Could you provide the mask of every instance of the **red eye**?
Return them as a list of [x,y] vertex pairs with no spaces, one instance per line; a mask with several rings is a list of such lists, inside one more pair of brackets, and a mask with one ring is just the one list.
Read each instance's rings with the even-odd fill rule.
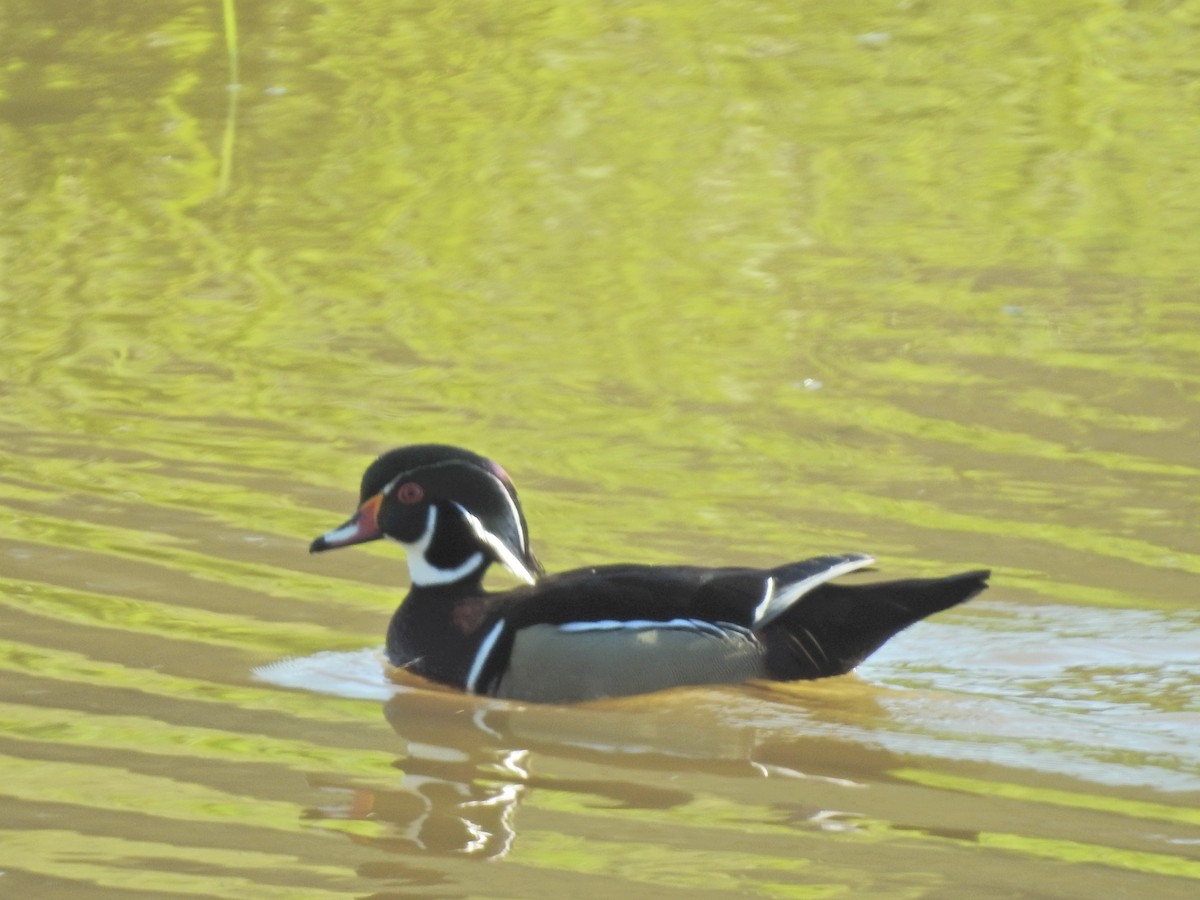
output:
[[414,504],[420,502],[424,497],[424,492],[422,487],[418,484],[414,482],[407,482],[400,485],[396,491],[396,497],[401,503],[408,504]]

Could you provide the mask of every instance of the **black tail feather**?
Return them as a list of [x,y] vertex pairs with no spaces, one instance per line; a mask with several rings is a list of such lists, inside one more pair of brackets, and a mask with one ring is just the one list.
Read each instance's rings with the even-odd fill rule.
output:
[[823,584],[762,630],[759,636],[766,646],[766,676],[778,680],[813,679],[842,674],[850,671],[897,633],[919,620],[968,600],[987,587],[988,570],[978,570],[936,579],[915,579],[860,585]]

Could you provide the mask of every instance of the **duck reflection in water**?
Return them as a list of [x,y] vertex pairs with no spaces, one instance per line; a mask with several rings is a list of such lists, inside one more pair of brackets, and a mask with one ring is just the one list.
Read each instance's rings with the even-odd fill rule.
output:
[[[538,791],[567,796],[568,809],[672,810],[696,802],[696,792],[668,784],[682,774],[729,779],[785,777],[797,785],[778,806],[778,821],[797,827],[845,829],[848,814],[804,802],[803,778],[847,788],[858,784],[833,775],[810,775],[796,771],[796,760],[810,758],[826,771],[837,772],[844,761],[845,743],[724,721],[717,709],[728,705],[730,689],[688,689],[657,696],[652,704],[641,698],[599,702],[579,707],[525,706],[476,698],[465,703],[461,694],[401,687],[382,709],[406,750],[394,765],[402,772],[393,790],[324,784],[325,789],[345,792],[346,801],[306,811],[310,819],[369,820],[386,826],[386,835],[352,835],[352,840],[393,853],[502,859],[517,843],[519,806]],[[745,687],[738,692],[746,708],[768,711],[779,698],[747,696]],[[549,768],[562,772],[596,770],[598,777],[536,773],[535,768]],[[879,753],[878,771],[896,765],[891,754]],[[869,716],[884,714],[868,700]],[[863,713],[861,690],[854,704]]]
[[[540,777],[530,771],[533,754],[562,758],[575,737],[584,756],[599,757],[612,764],[614,754],[636,752],[644,761],[655,736],[643,732],[624,748],[590,729],[580,733],[570,722],[558,722],[559,732],[551,722],[524,722],[546,736],[513,733],[529,710],[502,704],[464,706],[459,696],[421,690],[401,692],[384,705],[384,715],[406,747],[395,766],[403,772],[395,789],[323,787],[349,792],[345,803],[307,811],[310,818],[368,819],[391,826],[386,837],[353,839],[391,850],[495,858],[506,856],[516,840],[516,808],[531,790],[544,789],[583,795],[610,808],[643,808],[666,809],[691,802],[693,796],[685,791],[617,780]],[[606,747],[594,742],[605,739],[611,743]],[[675,727],[672,743],[680,737]]]

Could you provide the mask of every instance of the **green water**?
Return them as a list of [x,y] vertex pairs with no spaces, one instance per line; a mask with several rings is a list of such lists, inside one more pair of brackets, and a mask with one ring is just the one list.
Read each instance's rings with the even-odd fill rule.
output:
[[[1198,4],[647,3],[54,3],[0,5],[0,894],[27,897],[730,896],[923,898],[1193,896],[1200,868],[1200,616],[1196,611],[1200,394]],[[499,459],[520,487],[538,555],[551,570],[614,560],[763,565],[825,552],[870,551],[891,577],[991,566],[994,587],[976,602],[907,631],[853,676],[814,684],[684,691],[576,708],[518,708],[383,680],[375,652],[406,575],[397,549],[379,546],[308,558],[307,542],[352,511],[360,471],[378,451],[418,440],[459,443]]]

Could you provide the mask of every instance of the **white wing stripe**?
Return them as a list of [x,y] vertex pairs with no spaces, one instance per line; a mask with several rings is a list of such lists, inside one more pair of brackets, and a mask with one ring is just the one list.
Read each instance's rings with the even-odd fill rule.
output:
[[862,555],[833,565],[819,572],[786,586],[780,592],[772,591],[769,582],[768,591],[756,609],[753,622],[755,627],[761,627],[784,612],[806,593],[817,586],[847,573],[869,566],[876,561],[873,557]]
[[755,609],[752,618],[752,622],[756,623],[760,620],[771,603],[774,595],[775,587],[775,580],[774,576],[769,576],[766,581],[765,591],[761,600]]

